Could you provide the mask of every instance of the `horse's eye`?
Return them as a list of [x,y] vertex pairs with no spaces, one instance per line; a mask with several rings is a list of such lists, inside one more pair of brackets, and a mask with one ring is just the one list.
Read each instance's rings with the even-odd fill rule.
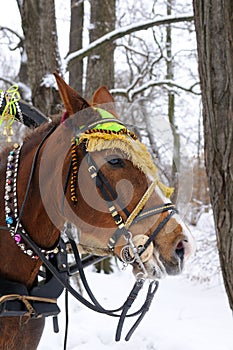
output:
[[108,164],[109,164],[113,167],[124,167],[124,163],[123,159],[119,158],[110,158],[112,159],[107,159]]

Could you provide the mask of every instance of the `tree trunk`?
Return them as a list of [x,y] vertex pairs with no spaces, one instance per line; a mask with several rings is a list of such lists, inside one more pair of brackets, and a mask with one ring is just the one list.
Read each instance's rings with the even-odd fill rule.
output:
[[[180,138],[175,121],[175,93],[169,89],[168,94],[168,115],[169,121],[172,127],[173,139],[173,155],[172,162],[171,181],[171,185],[175,188],[175,192],[173,196],[173,200],[175,201],[177,196],[178,175],[180,168]],[[172,29],[171,24],[168,24],[166,28],[166,46],[167,62],[166,60],[167,68],[167,79],[173,82],[174,78],[174,64],[172,54]],[[172,15],[172,9],[174,5],[174,0],[167,0],[167,15],[170,16]]]
[[[18,75],[19,81],[25,85],[26,86],[28,86],[28,74],[27,57],[25,47],[25,40],[22,40],[21,44],[20,42],[20,46],[21,52],[20,50],[21,55],[21,59],[19,72]],[[22,19],[22,1],[18,0],[17,1],[19,12]],[[28,98],[27,94],[25,93],[24,89],[21,89],[20,91],[21,97],[25,100],[29,99]]]
[[[83,27],[84,9],[84,5],[83,0],[71,0],[71,14],[70,35],[70,39],[69,54],[77,50],[82,48],[83,38]],[[77,91],[78,91],[81,96],[83,95],[83,60],[81,59],[74,62],[69,68],[69,84]]]
[[[114,53],[115,45],[110,42],[103,48],[94,50],[88,58],[88,63],[87,67],[85,95],[90,99],[94,92],[99,86],[104,85],[110,89],[114,87]],[[91,20],[89,32],[90,43],[91,42],[99,38],[105,34],[115,29],[115,0],[90,0],[91,8]],[[97,263],[95,266],[98,272],[103,271],[110,274],[112,270],[111,265],[111,258],[107,258],[102,262]]]
[[206,166],[209,183],[211,201],[213,209],[217,235],[219,253],[221,265],[225,286],[231,308],[233,311],[233,97],[233,24],[232,20],[233,16],[233,4],[232,0],[194,0],[195,21],[199,61],[199,70],[201,82],[203,102],[204,135],[205,139],[205,150]]
[[40,0],[36,1],[32,0],[24,0],[22,10],[22,23],[25,37],[25,41],[28,63],[28,74],[29,82],[32,92],[32,103],[45,114],[49,115],[57,112],[56,107],[60,100],[58,92],[55,88],[52,88],[50,82],[46,83],[43,81],[47,74],[51,74],[55,71],[59,71],[60,67],[60,62],[57,44],[57,36],[55,16],[54,0]]
[[[115,45],[112,43],[108,43],[102,50],[102,48],[94,50],[88,58],[88,62],[86,84],[86,88],[85,95],[90,98],[95,90],[102,85],[106,85],[110,89],[114,87],[114,53]],[[91,8],[91,20],[89,33],[90,41],[91,42],[99,38],[105,34],[115,29],[115,0],[90,0]]]

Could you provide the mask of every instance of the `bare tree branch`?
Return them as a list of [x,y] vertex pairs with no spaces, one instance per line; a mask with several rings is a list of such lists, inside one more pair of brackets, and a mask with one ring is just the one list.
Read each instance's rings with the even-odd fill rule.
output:
[[0,81],[4,82],[6,84],[10,85],[10,86],[15,84],[15,82],[12,82],[14,81],[7,79],[9,78],[1,77],[0,75]]
[[[177,88],[187,92],[193,93],[195,95],[199,95],[202,93],[194,91],[194,87],[200,84],[198,83],[194,84],[188,88],[186,88],[169,80],[167,80],[157,81],[151,80],[147,82],[138,87],[139,88],[132,89],[132,85],[131,85],[127,88],[123,89],[125,88],[117,89],[119,88],[113,89],[112,88],[111,93],[116,96],[122,96],[128,99],[128,101],[132,101],[133,98],[140,93],[141,93],[149,88],[157,86],[164,86]],[[135,85],[134,83],[133,88]]]
[[14,35],[21,41],[22,41],[25,39],[20,35],[14,30],[8,27],[4,27],[0,26],[0,31],[7,31]]
[[193,21],[193,15],[185,16],[181,16],[177,17],[171,16],[165,16],[167,17],[160,20],[156,19],[145,21],[135,24],[126,26],[115,30],[110,32],[98,39],[89,44],[86,48],[81,49],[75,52],[71,53],[66,56],[66,63],[69,67],[75,60],[84,58],[90,54],[93,50],[97,48],[102,47],[108,43],[116,40],[137,31],[149,29],[151,27],[181,22]]
[[118,47],[122,47],[126,50],[130,51],[136,54],[146,58],[148,57],[148,54],[143,52],[136,49],[132,46],[131,46],[124,44],[120,44],[116,46]]

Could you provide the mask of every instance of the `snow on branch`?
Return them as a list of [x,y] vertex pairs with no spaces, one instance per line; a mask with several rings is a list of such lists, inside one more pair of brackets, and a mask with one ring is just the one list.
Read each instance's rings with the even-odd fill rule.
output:
[[75,60],[84,58],[89,55],[92,50],[99,48],[107,44],[132,33],[137,31],[146,30],[152,27],[157,26],[175,23],[182,22],[187,22],[193,21],[193,15],[186,15],[184,16],[175,17],[173,16],[167,16],[160,19],[156,19],[144,21],[137,23],[132,24],[112,31],[104,35],[100,38],[92,42],[86,47],[74,52],[67,55],[65,59],[67,65],[72,64]]
[[200,95],[200,92],[196,92],[194,91],[194,87],[200,83],[197,83],[193,84],[190,88],[186,88],[170,80],[160,80],[162,81],[149,80],[149,81],[136,88],[132,88],[132,86],[129,87],[124,89],[125,88],[119,88],[111,89],[111,93],[116,96],[122,96],[126,97],[128,101],[132,101],[133,98],[138,94],[146,90],[151,87],[160,86],[166,86],[172,88],[176,88],[192,93],[196,95]]

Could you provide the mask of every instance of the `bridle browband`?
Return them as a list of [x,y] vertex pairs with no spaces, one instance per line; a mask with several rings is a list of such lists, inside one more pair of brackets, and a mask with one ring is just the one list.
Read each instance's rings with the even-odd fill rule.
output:
[[[120,257],[126,265],[135,261],[142,268],[142,273],[138,274],[137,279],[125,303],[119,309],[113,310],[107,310],[101,306],[92,293],[86,279],[77,245],[75,241],[68,223],[65,232],[68,239],[68,243],[72,248],[75,259],[75,264],[71,266],[65,261],[61,267],[54,265],[46,255],[22,228],[21,224],[16,225],[14,234],[20,234],[25,242],[41,260],[43,264],[51,273],[61,286],[71,293],[76,299],[89,308],[97,312],[106,314],[115,317],[119,317],[119,320],[116,333],[116,341],[120,340],[122,328],[126,317],[132,317],[140,315],[128,333],[125,339],[129,340],[132,334],[148,310],[152,300],[158,287],[158,281],[154,281],[150,282],[145,302],[137,312],[130,314],[128,312],[136,298],[142,288],[147,277],[147,272],[141,257],[151,243],[176,211],[175,206],[170,203],[147,209],[143,208],[157,183],[156,180],[151,184],[141,200],[131,214],[127,209],[120,203],[114,190],[102,172],[96,165],[90,154],[84,146],[83,151],[88,163],[88,170],[92,179],[96,181],[96,185],[101,193],[108,206],[109,211],[112,216],[117,227],[108,244],[109,252],[113,254],[115,245],[122,235],[126,240],[126,246],[130,246],[133,253],[133,259],[127,259],[125,255]],[[167,211],[168,215],[162,220],[158,226],[147,240],[144,245],[140,247],[136,247],[133,241],[132,236],[129,230],[130,226],[147,217]],[[22,206],[19,212],[18,220],[21,220],[29,192],[39,153],[42,146],[47,139],[57,127],[52,127],[48,133],[42,140],[37,149],[33,161],[29,179]],[[87,300],[74,289],[66,278],[76,272],[78,271],[81,279],[91,301]],[[94,127],[103,121],[102,118],[95,121],[76,130],[75,138]],[[127,218],[125,222],[117,209],[116,210],[115,201]],[[115,122],[115,118],[104,119],[104,123],[108,123]],[[0,230],[9,230],[9,227],[0,226]],[[57,248],[59,253],[64,253],[64,249]],[[70,168],[67,175],[67,180],[70,175]],[[63,239],[59,244],[64,245]],[[64,197],[66,191],[65,184],[64,191]]]

